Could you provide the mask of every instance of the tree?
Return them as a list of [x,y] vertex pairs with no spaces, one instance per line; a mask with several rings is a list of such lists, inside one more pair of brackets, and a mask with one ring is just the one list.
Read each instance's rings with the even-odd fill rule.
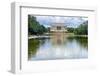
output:
[[68,32],[73,33],[74,32],[74,28],[70,27],[68,27],[67,30]]
[[28,16],[28,31],[29,35],[39,35],[44,33],[45,31],[46,33],[46,29],[43,25],[39,25],[41,24],[36,20],[36,17],[29,15]]
[[88,35],[88,21],[87,21],[83,23],[79,26],[79,27],[74,30],[74,33],[80,35]]

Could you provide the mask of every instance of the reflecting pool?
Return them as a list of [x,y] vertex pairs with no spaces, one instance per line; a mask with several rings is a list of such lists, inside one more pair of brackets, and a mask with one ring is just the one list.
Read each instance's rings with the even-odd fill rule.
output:
[[62,59],[77,59],[88,58],[88,37],[71,36],[67,36],[66,34],[66,36],[62,34],[53,34],[53,35],[47,38],[43,37],[45,38],[38,38],[28,39],[28,59],[29,61],[40,60],[47,60]]

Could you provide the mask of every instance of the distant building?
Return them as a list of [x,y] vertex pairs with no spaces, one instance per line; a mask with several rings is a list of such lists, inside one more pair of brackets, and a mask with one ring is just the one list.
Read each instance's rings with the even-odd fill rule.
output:
[[62,17],[56,17],[54,21],[51,25],[50,31],[53,32],[67,32],[64,20],[62,19],[60,18]]
[[52,23],[51,26],[50,31],[53,32],[67,32],[67,31],[66,27],[64,23]]

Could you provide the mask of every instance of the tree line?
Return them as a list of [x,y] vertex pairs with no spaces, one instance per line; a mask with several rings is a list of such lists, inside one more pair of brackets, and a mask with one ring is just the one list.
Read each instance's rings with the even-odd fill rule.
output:
[[67,28],[67,30],[68,32],[73,33],[77,35],[88,35],[88,21],[86,21],[81,24],[76,28],[71,28],[73,27]]
[[29,15],[28,16],[28,34],[31,35],[40,35],[45,33],[46,31],[47,33],[47,28],[46,28],[42,25],[36,20],[36,17]]

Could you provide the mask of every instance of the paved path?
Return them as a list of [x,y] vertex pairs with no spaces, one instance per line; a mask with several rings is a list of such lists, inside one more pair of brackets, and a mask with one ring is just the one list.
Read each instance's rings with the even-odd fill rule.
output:
[[39,38],[50,38],[50,36],[31,36],[29,37],[28,38],[28,39],[32,39]]

